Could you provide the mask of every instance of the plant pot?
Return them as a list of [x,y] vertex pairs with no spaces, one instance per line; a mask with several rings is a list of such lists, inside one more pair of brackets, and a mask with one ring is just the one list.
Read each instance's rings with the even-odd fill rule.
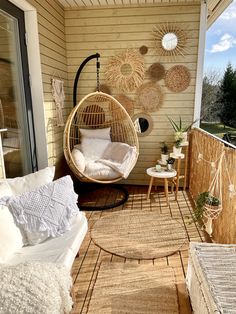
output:
[[177,148],[176,146],[173,146],[173,154],[176,156],[180,156],[181,155],[182,147]]
[[212,219],[216,219],[219,215],[222,210],[222,206],[220,205],[211,205],[206,203],[204,206],[204,213],[203,215],[207,218]]
[[189,142],[188,141],[188,132],[184,132],[182,133],[183,139],[183,143]]
[[168,157],[169,157],[168,154],[161,154],[161,161],[166,164]]

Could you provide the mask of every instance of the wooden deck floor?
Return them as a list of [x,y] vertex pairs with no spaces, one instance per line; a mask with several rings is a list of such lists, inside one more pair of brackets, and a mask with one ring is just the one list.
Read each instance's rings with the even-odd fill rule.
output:
[[[188,249],[181,250],[170,256],[149,261],[145,260],[131,260],[113,255],[106,252],[101,249],[94,244],[90,237],[89,231],[84,240],[80,250],[80,255],[75,260],[73,265],[72,274],[74,283],[75,303],[72,314],[87,313],[87,311],[100,265],[103,261],[112,263],[116,262],[125,263],[153,263],[161,267],[169,265],[174,269],[176,277],[178,291],[180,314],[191,314],[191,308],[186,291],[185,280],[185,276],[187,268],[188,256]],[[191,215],[192,210],[191,203],[186,192],[180,190],[178,197],[178,201],[174,201],[174,195],[170,194],[169,198],[170,202],[169,206],[167,207],[163,191],[152,193],[150,201],[146,199],[147,191],[147,187],[137,186],[127,186],[129,193],[129,199],[125,205],[110,210],[91,212],[86,213],[89,223],[89,229],[101,217],[109,212],[114,211],[128,209],[133,209],[143,211],[156,211],[163,214],[169,214],[170,216],[183,222],[185,228],[188,236],[188,240],[198,242],[204,241],[203,233],[198,229],[195,223],[189,224],[186,217]]]

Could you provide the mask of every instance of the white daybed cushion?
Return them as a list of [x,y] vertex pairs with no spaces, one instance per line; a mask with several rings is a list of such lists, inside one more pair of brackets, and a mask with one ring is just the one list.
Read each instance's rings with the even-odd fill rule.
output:
[[96,160],[100,159],[107,147],[111,142],[110,140],[102,139],[86,138],[82,138],[81,143],[81,150],[86,160]]
[[4,182],[3,181],[7,182],[12,191],[13,195],[18,195],[32,190],[50,182],[53,180],[55,172],[55,167],[47,167],[34,173],[32,173],[22,177],[18,177],[11,179],[4,179],[0,180],[0,182]]
[[108,127],[110,128],[94,129],[79,129],[80,133],[81,139],[83,138],[87,138],[102,139],[111,140],[110,133],[110,129],[112,128]]
[[90,160],[86,161],[86,167],[84,173],[87,176],[97,180],[112,180],[120,177],[120,174],[116,171],[114,170],[110,167],[98,161],[93,161]]
[[32,261],[38,261],[58,263],[62,263],[66,268],[70,270],[72,266],[74,259],[78,252],[82,242],[87,232],[88,228],[87,220],[84,213],[79,212],[77,216],[73,218],[70,230],[65,233],[60,237],[54,238],[50,238],[43,242],[34,246],[24,246],[21,250],[16,252],[8,262],[9,265],[14,265],[25,262]]
[[[22,248],[23,244],[22,236],[19,228],[15,225],[13,217],[9,210],[6,206],[0,205],[0,263],[2,263],[6,262],[9,257],[17,250],[21,248]],[[6,181],[2,181],[1,183],[0,181],[0,198],[6,196],[12,196],[12,192],[9,186]]]
[[18,227],[15,225],[14,220],[11,214],[6,206],[0,206],[0,263],[5,263],[10,258],[12,254],[23,247],[22,235]]

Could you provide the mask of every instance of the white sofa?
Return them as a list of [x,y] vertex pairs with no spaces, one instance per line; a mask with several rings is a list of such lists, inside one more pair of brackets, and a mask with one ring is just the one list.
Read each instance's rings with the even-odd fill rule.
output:
[[54,313],[69,313],[72,306],[70,291],[72,283],[70,275],[73,263],[88,229],[87,219],[84,213],[79,211],[76,203],[78,197],[73,188],[73,182],[68,175],[53,182],[55,167],[48,167],[35,173],[12,179],[0,180],[0,314],[27,313],[49,314]]
[[87,232],[88,228],[87,220],[83,212],[74,218],[73,219],[71,229],[59,237],[47,239],[47,240],[41,243],[35,245],[29,246],[24,246],[20,249],[15,252],[7,262],[8,265],[14,265],[25,262],[32,261],[37,261],[59,263],[63,264],[67,269],[71,270],[74,260],[78,252],[82,242]]

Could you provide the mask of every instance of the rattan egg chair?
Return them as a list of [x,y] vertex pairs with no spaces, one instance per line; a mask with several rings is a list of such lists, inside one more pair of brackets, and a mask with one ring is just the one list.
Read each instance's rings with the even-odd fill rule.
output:
[[110,127],[111,141],[114,142],[121,142],[136,147],[137,154],[131,165],[132,169],[136,164],[138,156],[139,146],[137,135],[133,122],[125,109],[115,98],[108,94],[98,91],[87,95],[74,107],[69,116],[66,123],[64,133],[64,154],[69,167],[78,179],[83,182],[93,182],[107,184],[117,182],[123,178],[120,176],[111,180],[99,180],[87,175],[79,170],[72,156],[72,151],[75,145],[80,144],[80,133],[79,129],[101,129]]

